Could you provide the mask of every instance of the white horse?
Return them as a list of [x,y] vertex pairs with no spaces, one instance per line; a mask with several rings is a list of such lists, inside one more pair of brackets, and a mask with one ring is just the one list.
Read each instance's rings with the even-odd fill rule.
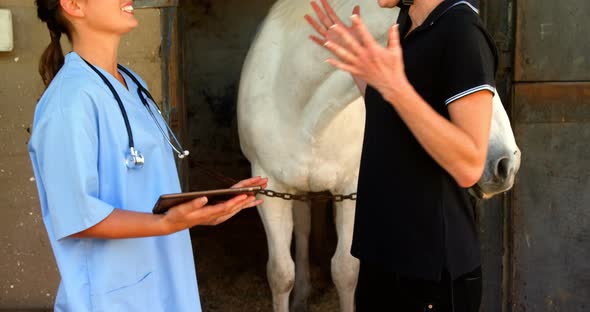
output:
[[[300,193],[328,191],[334,194],[348,194],[356,192],[365,114],[363,100],[349,75],[338,71],[323,62],[329,55],[307,38],[314,31],[306,23],[303,16],[312,12],[308,0],[279,0],[271,9],[251,47],[243,68],[238,99],[238,119],[240,140],[242,151],[251,163],[253,174],[270,177],[269,189],[287,193]],[[305,310],[310,289],[308,246],[310,230],[310,208],[308,202],[296,202],[273,198],[265,198],[265,203],[258,208],[267,234],[269,257],[267,268],[268,279],[272,293],[274,312],[285,312],[289,310],[289,295],[295,285],[295,291],[292,304],[294,310]],[[487,166],[485,172],[474,193],[481,197],[487,197],[510,188],[520,163],[520,153],[516,145],[507,115],[497,95],[494,99],[494,109]],[[335,203],[335,222],[338,239],[336,251],[331,262],[332,277],[338,292],[341,311],[352,312],[359,264],[350,254],[355,205],[354,200]],[[385,44],[388,28],[397,20],[398,10],[380,9],[376,0],[364,1],[361,13],[371,32],[381,43]],[[356,1],[348,0],[332,0],[331,4],[340,16],[349,16]],[[290,250],[292,235],[295,229],[296,261],[292,259]]]

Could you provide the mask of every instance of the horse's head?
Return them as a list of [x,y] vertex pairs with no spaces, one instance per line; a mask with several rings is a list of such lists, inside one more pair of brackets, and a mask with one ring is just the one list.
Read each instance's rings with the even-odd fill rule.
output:
[[485,199],[490,198],[495,195],[506,191],[512,188],[517,173],[520,167],[521,153],[515,141],[514,135],[512,131],[509,119],[501,101],[496,93],[493,102],[493,112],[487,158],[483,174],[477,184],[470,189],[470,193],[474,196]]

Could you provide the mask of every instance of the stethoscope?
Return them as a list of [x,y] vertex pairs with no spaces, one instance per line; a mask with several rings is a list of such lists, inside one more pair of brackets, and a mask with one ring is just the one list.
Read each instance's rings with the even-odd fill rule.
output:
[[[117,102],[122,114],[125,124],[129,141],[129,154],[126,158],[126,166],[130,169],[137,169],[142,168],[145,163],[145,159],[141,152],[135,149],[134,141],[132,132],[127,113],[124,107],[122,100],[112,84],[109,81],[97,68],[85,60],[83,61],[100,77],[110,90]],[[144,93],[155,104],[156,102],[150,93],[129,70],[128,70],[119,64],[117,66],[120,71],[124,72],[127,76],[131,78],[138,87],[137,92],[143,104],[146,108],[156,124],[158,128],[171,147],[177,154],[178,158],[182,159],[189,155],[189,150],[184,150],[168,124],[164,120],[167,130],[165,131],[151,109],[150,105],[144,96]],[[174,144],[170,139],[171,136],[173,138]]]

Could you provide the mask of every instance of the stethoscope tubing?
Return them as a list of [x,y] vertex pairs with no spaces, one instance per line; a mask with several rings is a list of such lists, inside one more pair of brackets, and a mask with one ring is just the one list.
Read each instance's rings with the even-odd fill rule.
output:
[[[189,155],[189,150],[184,150],[169,125],[165,121],[166,130],[163,129],[151,108],[149,103],[142,94],[143,92],[155,105],[155,101],[151,94],[130,71],[118,63],[117,68],[128,75],[138,87],[137,92],[140,99],[154,121],[163,136],[171,147],[177,154],[180,160]],[[127,166],[130,168],[141,168],[144,163],[144,158],[135,148],[134,140],[132,131],[127,113],[122,101],[118,93],[105,75],[100,72],[94,65],[83,59],[86,64],[97,74],[109,89],[117,102],[123,117],[129,141],[130,156],[127,161]],[[174,139],[174,144],[171,140],[170,137]]]
[[133,136],[132,131],[127,113],[122,101],[118,93],[114,87],[102,73],[94,66],[85,60],[83,59],[90,68],[100,77],[110,90],[115,98],[121,111],[125,124],[129,140],[129,148],[135,148]]

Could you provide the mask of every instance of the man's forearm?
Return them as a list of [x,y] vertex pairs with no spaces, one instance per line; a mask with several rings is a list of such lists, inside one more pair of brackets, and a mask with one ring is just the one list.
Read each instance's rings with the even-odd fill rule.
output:
[[421,145],[440,166],[444,169],[463,187],[469,187],[476,183],[483,171],[487,149],[487,141],[478,145],[471,135],[439,114],[408,84],[399,89],[404,91],[385,92],[385,97],[393,106]]

